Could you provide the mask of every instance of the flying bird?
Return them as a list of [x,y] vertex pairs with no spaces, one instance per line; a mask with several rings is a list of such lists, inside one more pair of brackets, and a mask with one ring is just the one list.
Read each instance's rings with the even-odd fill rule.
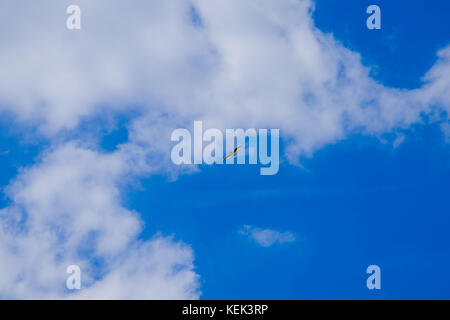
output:
[[241,146],[242,145],[240,145],[236,147],[233,152],[232,152],[226,156],[223,160],[224,161],[225,161],[232,156],[236,157],[236,153]]

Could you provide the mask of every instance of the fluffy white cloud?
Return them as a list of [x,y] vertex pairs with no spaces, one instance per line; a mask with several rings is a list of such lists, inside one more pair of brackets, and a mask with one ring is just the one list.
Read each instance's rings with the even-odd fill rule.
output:
[[21,2],[7,0],[0,3],[0,35],[2,39],[0,54],[0,104],[2,109],[9,111],[23,121],[37,125],[46,135],[52,135],[61,130],[75,128],[81,119],[100,114],[104,111],[113,112],[128,111],[135,106],[158,109],[163,103],[165,108],[182,104],[193,94],[192,90],[196,84],[201,85],[204,43],[200,32],[191,23],[189,12],[189,2],[181,0],[167,1],[130,1],[81,0],[76,2],[82,9],[82,29],[78,31],[66,30],[66,7],[73,2],[48,0]]
[[290,232],[281,232],[276,230],[266,229],[259,229],[261,228],[246,225],[238,232],[244,235],[248,236],[260,245],[264,247],[269,247],[277,243],[281,244],[285,243],[294,242],[296,239],[294,235]]
[[[424,86],[415,90],[405,90],[386,87],[370,78],[368,68],[362,65],[358,54],[345,48],[330,35],[323,33],[315,27],[311,15],[314,3],[309,0],[260,0],[256,1],[224,0],[161,1],[77,0],[82,10],[82,30],[68,31],[65,26],[67,1],[56,2],[48,0],[29,2],[26,7],[13,0],[4,0],[0,5],[0,33],[2,40],[0,55],[0,108],[16,115],[18,119],[34,124],[51,137],[63,129],[74,129],[84,118],[134,110],[150,121],[137,120],[144,132],[164,117],[168,129],[189,124],[195,119],[203,120],[205,125],[219,127],[279,127],[286,142],[289,159],[294,162],[303,154],[310,154],[325,144],[332,143],[354,132],[377,135],[399,129],[421,121],[421,115],[450,108],[449,49],[440,50],[437,64],[424,76]],[[193,23],[193,16],[202,22]]]
[[0,298],[48,298],[71,297],[65,289],[66,269],[71,264],[79,265],[82,271],[83,289],[76,297],[93,298],[157,298],[180,299],[198,298],[198,277],[193,270],[193,254],[190,247],[159,235],[147,241],[137,240],[142,227],[139,214],[122,207],[120,197],[120,188],[130,176],[150,170],[147,166],[135,165],[140,155],[127,148],[108,154],[102,154],[82,147],[74,143],[67,143],[46,154],[37,165],[22,172],[7,190],[12,205],[0,211]]

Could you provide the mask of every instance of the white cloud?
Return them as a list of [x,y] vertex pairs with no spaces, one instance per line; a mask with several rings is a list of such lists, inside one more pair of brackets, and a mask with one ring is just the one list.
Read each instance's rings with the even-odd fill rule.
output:
[[[137,120],[142,125],[133,127],[145,131],[163,117],[168,129],[191,124],[194,119],[204,120],[205,125],[219,127],[262,127],[279,128],[287,146],[287,157],[295,163],[300,155],[309,155],[322,146],[343,139],[354,131],[377,136],[421,121],[421,114],[437,114],[439,110],[450,108],[450,49],[441,49],[437,63],[424,77],[424,86],[415,90],[405,90],[386,87],[370,78],[368,68],[363,66],[359,55],[345,48],[330,35],[323,33],[315,27],[311,15],[314,2],[307,0],[209,1],[205,0],[143,1],[128,2],[120,0],[77,1],[82,10],[82,30],[70,31],[65,28],[65,9],[69,2],[44,0],[30,3],[25,7],[12,0],[4,0],[0,5],[0,35],[3,39],[0,54],[0,106],[23,121],[34,124],[50,138],[65,128],[73,129],[86,117],[137,110],[150,121]],[[202,21],[201,28],[191,23],[193,6]]]
[[260,245],[264,247],[269,247],[277,243],[280,244],[292,242],[296,240],[295,236],[290,232],[281,232],[276,230],[266,229],[262,229],[252,226],[246,225],[238,232],[244,235],[248,236]]
[[0,211],[0,298],[48,298],[75,297],[65,291],[66,267],[76,263],[82,270],[83,290],[78,294],[85,298],[144,298],[190,299],[199,297],[198,278],[193,266],[193,254],[190,247],[159,235],[146,241],[136,239],[143,227],[138,213],[128,210],[121,205],[120,188],[131,175],[150,170],[147,166],[140,167],[135,164],[139,154],[131,154],[129,149],[103,154],[84,148],[74,143],[67,143],[46,154],[37,165],[23,171],[8,188],[7,192],[12,202],[10,206]]

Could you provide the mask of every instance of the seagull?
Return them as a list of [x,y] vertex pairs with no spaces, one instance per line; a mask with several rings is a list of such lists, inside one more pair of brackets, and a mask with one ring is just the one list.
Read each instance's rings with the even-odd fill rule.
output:
[[224,161],[225,161],[232,156],[236,157],[236,153],[241,146],[242,145],[240,145],[236,147],[233,152],[232,152],[226,156],[223,160]]

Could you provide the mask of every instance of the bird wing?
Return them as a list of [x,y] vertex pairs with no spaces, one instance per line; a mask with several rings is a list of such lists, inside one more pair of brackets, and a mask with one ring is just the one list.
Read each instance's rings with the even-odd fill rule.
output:
[[240,145],[234,149],[234,151],[227,155],[223,160],[224,161],[228,159],[229,158],[234,155],[236,158],[236,154],[237,150],[242,146]]
[[233,155],[233,153],[230,153],[230,154],[226,156],[223,160],[224,161],[225,161]]

